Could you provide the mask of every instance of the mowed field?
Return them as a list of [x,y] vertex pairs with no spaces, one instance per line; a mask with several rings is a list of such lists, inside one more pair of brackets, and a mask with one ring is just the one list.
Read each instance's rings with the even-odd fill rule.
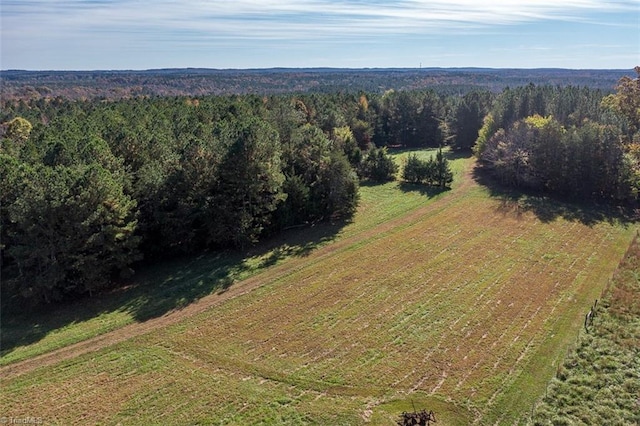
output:
[[353,222],[342,228],[335,238],[302,255],[286,257],[221,291],[202,298],[191,307],[112,331],[87,346],[35,362],[17,361],[2,368],[2,417],[39,417],[47,424],[324,424],[328,425],[395,424],[401,411],[434,410],[440,425],[525,423],[533,407],[581,330],[585,312],[603,290],[636,232],[636,227],[551,201],[495,194],[472,179],[473,159],[454,160],[456,175],[453,190],[438,194],[394,183],[363,187],[361,205]]

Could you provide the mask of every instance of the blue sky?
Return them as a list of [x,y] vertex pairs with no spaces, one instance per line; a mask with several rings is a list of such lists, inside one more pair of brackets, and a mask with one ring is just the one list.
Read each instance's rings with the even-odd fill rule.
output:
[[555,67],[568,68],[615,68],[630,69],[640,64],[640,0],[434,0],[339,0],[0,0],[1,30],[0,69],[61,70],[180,68],[189,67],[226,68],[312,67],[472,67],[523,68]]

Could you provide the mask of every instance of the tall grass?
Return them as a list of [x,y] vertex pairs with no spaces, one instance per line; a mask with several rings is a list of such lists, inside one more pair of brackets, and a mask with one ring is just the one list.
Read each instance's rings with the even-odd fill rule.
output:
[[586,424],[591,425],[640,425],[640,245],[636,237],[619,266],[602,300],[595,309],[596,317],[579,339],[577,347],[569,353],[549,385],[545,396],[533,411],[531,423],[537,426]]

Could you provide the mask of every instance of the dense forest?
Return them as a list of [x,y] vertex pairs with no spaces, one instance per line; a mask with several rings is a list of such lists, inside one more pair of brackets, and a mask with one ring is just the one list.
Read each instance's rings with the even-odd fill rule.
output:
[[[597,199],[623,203],[636,203],[640,187],[640,133],[640,79],[622,78],[617,88],[617,93],[605,96],[587,89],[567,88],[559,91],[546,87],[523,87],[504,91],[495,101],[484,121],[473,149],[483,163],[502,183],[512,187],[529,189],[556,194],[567,198],[585,200]],[[640,77],[640,66],[635,69]]]
[[538,85],[589,87],[609,92],[620,78],[628,74],[627,70],[508,69],[466,68],[412,68],[351,69],[329,68],[291,69],[284,68],[244,70],[228,70],[189,68],[185,69],[165,69],[138,71],[34,71],[8,70],[0,72],[0,85],[4,99],[30,99],[63,97],[67,99],[117,99],[141,96],[187,96],[261,94],[360,92],[381,93],[390,90],[414,90],[431,89],[442,94],[462,94],[476,90],[487,90],[497,93],[508,87],[517,87],[532,83]]
[[[147,97],[113,100],[102,99],[72,100],[61,98],[3,99],[0,117],[0,205],[3,293],[40,303],[96,292],[133,273],[132,267],[143,258],[149,261],[211,249],[244,248],[288,228],[350,218],[357,206],[359,184],[362,180],[381,181],[394,180],[399,167],[390,159],[386,149],[444,147],[477,155],[486,170],[503,184],[566,196],[634,204],[640,188],[640,82],[629,77],[621,79],[614,95],[591,88],[528,85],[495,93],[488,91],[470,91],[464,95],[448,95],[431,90],[285,95],[258,95]],[[452,176],[442,151],[428,162],[410,156],[399,176],[408,182],[447,188]]]

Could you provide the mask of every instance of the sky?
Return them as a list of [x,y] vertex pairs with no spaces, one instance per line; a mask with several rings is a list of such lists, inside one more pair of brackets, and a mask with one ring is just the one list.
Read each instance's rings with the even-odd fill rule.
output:
[[385,68],[456,67],[608,69],[631,69],[640,63],[640,0],[350,0],[0,0],[0,69],[55,70],[132,70],[187,67],[229,69],[288,67]]

